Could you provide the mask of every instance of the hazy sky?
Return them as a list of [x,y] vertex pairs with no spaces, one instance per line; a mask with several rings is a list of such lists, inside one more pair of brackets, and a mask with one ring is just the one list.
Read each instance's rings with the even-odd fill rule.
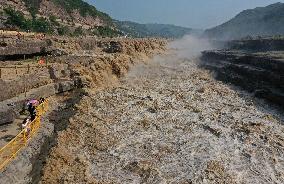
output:
[[196,28],[207,28],[215,26],[224,22],[235,16],[238,13],[243,10],[267,5],[278,2],[284,2],[284,0],[85,0],[88,2],[96,6],[98,9],[107,13],[114,18],[120,20],[126,20],[135,21],[141,23],[164,23]]

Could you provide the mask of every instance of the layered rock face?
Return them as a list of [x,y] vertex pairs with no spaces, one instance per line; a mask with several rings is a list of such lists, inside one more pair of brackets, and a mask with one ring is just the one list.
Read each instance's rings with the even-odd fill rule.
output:
[[49,40],[28,40],[30,39],[20,40],[6,39],[0,44],[4,44],[0,46],[0,61],[11,60],[21,58],[19,59],[24,59],[24,54],[26,58],[27,58],[31,56],[40,55],[44,55],[51,54],[55,52],[55,50],[51,45],[51,41]]
[[215,72],[217,79],[240,86],[250,92],[253,92],[258,97],[264,98],[283,107],[284,105],[284,52],[282,51],[284,47],[282,46],[284,42],[280,40],[268,41],[253,40],[251,41],[236,41],[229,43],[231,49],[224,50],[204,51],[202,57],[202,66]]
[[254,52],[265,51],[263,52],[272,51],[283,51],[284,49],[284,38],[280,37],[278,38],[264,38],[245,40],[234,40],[227,43],[227,47],[231,48],[229,49],[239,50],[256,51]]

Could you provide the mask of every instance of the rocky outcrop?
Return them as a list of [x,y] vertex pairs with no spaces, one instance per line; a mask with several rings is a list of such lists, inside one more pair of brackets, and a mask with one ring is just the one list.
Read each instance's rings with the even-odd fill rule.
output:
[[11,59],[11,58],[16,59],[18,58],[23,59],[25,54],[26,57],[36,55],[43,56],[54,53],[56,50],[53,46],[52,48],[51,41],[49,40],[32,40],[34,41],[22,39],[20,40],[14,40],[12,41],[8,40],[5,42],[3,42],[7,45],[0,47],[0,60],[4,60]]
[[[35,88],[38,88],[45,85],[53,83],[58,79],[62,78],[66,80],[67,79],[71,80],[70,77],[70,72],[68,69],[68,65],[66,64],[54,64],[53,66],[45,67],[40,67],[38,68],[34,71],[29,74],[26,74],[22,76],[16,77],[12,80],[0,80],[0,101],[6,100],[9,99],[26,92]],[[15,74],[10,74],[13,75]]]
[[[206,68],[215,72],[217,79],[240,86],[259,97],[264,98],[272,102],[280,105],[284,107],[284,58],[281,58],[282,52],[250,53],[243,51],[214,50],[216,51],[207,51],[203,52],[202,58],[202,66]],[[246,45],[242,47],[250,48],[254,48],[254,46],[250,47]]]
[[284,49],[284,39],[280,37],[281,38],[275,39],[277,38],[267,38],[251,39],[237,40],[231,41],[226,44],[227,47],[234,50],[238,50],[253,51],[251,52],[258,51],[256,52],[265,51],[283,51]]
[[[109,39],[111,38],[99,39],[91,37],[77,38],[55,37],[51,38],[52,42],[52,45],[58,49],[63,51],[72,55],[86,55],[87,52],[91,55],[98,55],[99,52],[108,53],[108,54],[117,53],[129,55],[146,54],[150,55],[155,53],[159,50],[161,51],[165,49],[166,43],[165,39],[158,39],[154,38],[150,39],[125,39],[117,38]],[[84,51],[84,53],[81,52]]]

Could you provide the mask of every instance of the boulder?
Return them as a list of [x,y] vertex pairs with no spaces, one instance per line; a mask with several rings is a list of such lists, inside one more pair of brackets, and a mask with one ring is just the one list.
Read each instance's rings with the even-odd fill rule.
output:
[[8,124],[13,122],[15,120],[16,116],[16,113],[11,109],[7,108],[5,109],[1,109],[0,112],[0,125]]

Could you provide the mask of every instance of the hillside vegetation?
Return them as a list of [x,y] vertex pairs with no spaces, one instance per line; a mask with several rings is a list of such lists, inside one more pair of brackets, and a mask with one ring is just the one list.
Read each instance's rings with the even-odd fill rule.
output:
[[16,0],[12,1],[8,1],[2,2],[4,6],[0,10],[2,9],[1,18],[1,29],[7,29],[38,32],[51,34],[75,36],[86,35],[93,35],[105,37],[113,37],[120,36],[121,32],[115,29],[112,19],[109,15],[99,11],[93,6],[81,0],[49,0],[51,1],[43,0]]
[[[71,12],[78,10],[81,16],[85,17],[88,15],[94,18],[98,17],[109,23],[113,22],[112,21],[111,17],[107,14],[99,11],[93,6],[81,0],[51,0],[51,2],[52,2],[58,6],[63,9],[70,15],[73,13]],[[41,4],[44,1],[42,0],[23,0],[31,13],[31,14],[36,13],[40,13],[37,11],[39,11]]]
[[105,21],[106,23],[111,24],[112,22],[112,21],[111,17],[107,14],[99,11],[93,6],[81,0],[52,0],[61,7],[65,9],[68,13],[72,13],[75,10],[79,10],[80,15],[84,17],[85,17],[88,15],[95,18],[98,17]]
[[263,36],[284,35],[284,3],[276,3],[265,7],[261,7],[244,11],[240,13],[235,17],[227,22],[211,29],[206,30],[204,35],[212,38],[223,39],[227,40],[228,39],[237,39],[249,36]]

